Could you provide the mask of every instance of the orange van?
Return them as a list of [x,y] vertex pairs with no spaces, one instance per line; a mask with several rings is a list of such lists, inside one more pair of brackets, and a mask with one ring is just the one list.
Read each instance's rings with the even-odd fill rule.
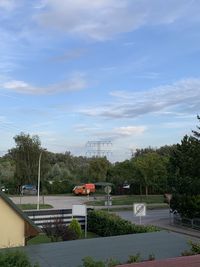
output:
[[89,184],[84,184],[79,186],[75,186],[73,190],[73,193],[76,195],[88,195],[95,192],[95,185],[91,183],[87,183]]

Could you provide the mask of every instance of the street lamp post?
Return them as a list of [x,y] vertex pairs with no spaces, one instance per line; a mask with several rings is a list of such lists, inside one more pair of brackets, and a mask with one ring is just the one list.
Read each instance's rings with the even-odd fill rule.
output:
[[41,158],[42,154],[44,151],[43,149],[40,153],[39,157],[38,168],[38,181],[37,196],[37,210],[39,210],[40,200],[40,174],[41,172],[40,171],[41,167],[40,169],[41,165]]

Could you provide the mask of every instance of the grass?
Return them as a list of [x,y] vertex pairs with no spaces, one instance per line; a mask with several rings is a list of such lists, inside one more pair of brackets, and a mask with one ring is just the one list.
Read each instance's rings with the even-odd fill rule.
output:
[[31,239],[27,242],[27,245],[40,244],[45,243],[49,243],[51,242],[50,238],[45,235],[47,234],[39,234],[39,235]]
[[[27,242],[27,245],[32,245],[46,243],[50,243],[51,241],[49,237],[47,237],[47,235],[43,233],[41,234],[40,234],[37,236],[31,239]],[[87,239],[95,238],[100,237],[96,234],[91,232],[87,232]],[[79,239],[84,239],[85,237],[85,233],[83,230],[82,235],[83,236]]]
[[[17,205],[20,209],[25,210],[33,210],[37,209],[37,204],[19,204]],[[49,204],[40,204],[40,209],[49,209],[53,208],[53,206]]]
[[[157,203],[158,204],[164,203],[164,199],[163,195],[147,195],[149,196],[143,195],[130,195],[126,196],[122,195],[124,196],[112,196],[112,204],[113,206],[118,205],[131,205],[134,203],[144,202],[148,204],[152,204]],[[104,206],[105,202],[104,200],[98,200],[94,201],[88,201],[87,203],[88,205],[99,206]]]

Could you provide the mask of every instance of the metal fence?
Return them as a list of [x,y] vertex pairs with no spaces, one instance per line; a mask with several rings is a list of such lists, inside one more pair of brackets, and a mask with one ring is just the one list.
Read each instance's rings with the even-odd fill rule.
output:
[[[25,213],[39,228],[43,228],[46,225],[51,224],[55,224],[56,221],[58,221],[66,225],[69,225],[72,219],[72,209],[62,209],[58,210],[39,210],[29,211],[25,211]],[[83,228],[85,225],[85,216],[73,216],[73,218],[76,218]]]
[[175,225],[179,225],[191,228],[198,230],[200,230],[200,218],[188,219],[190,218],[181,217],[177,214],[175,214],[173,218],[173,222]]

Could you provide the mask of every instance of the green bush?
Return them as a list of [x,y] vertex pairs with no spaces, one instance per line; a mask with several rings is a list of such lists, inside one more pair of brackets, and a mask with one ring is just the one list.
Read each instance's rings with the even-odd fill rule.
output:
[[30,262],[27,256],[24,252],[18,251],[5,251],[0,253],[0,266],[3,267],[35,267],[39,267],[38,263],[33,266]]
[[200,243],[195,243],[191,241],[189,243],[191,247],[191,251],[195,254],[200,254]]
[[103,261],[98,261],[92,260],[94,259],[90,257],[86,257],[81,261],[83,261],[83,265],[80,267],[105,267],[105,265]]
[[186,195],[180,195],[176,194],[178,195],[174,195],[172,200],[171,202],[171,206],[172,208],[177,210],[182,217],[193,218],[199,218],[200,216],[200,208],[199,210],[200,204],[200,195],[192,195],[194,196]]
[[76,233],[78,239],[79,238],[80,238],[82,234],[82,231],[81,226],[77,219],[75,219],[73,218],[69,226],[68,227],[68,228]]
[[43,231],[51,240],[51,242],[57,242],[62,240],[65,241],[70,240],[74,240],[79,238],[76,232],[72,229],[71,229],[65,225],[62,218],[58,218],[60,219],[55,219],[53,223],[51,222],[48,223],[43,226]]
[[120,263],[118,260],[112,259],[112,258],[107,260],[106,262],[102,261],[97,261],[95,260],[91,257],[86,257],[81,261],[83,261],[83,265],[80,267],[114,267],[121,264]]
[[189,251],[185,250],[186,251],[183,251],[181,255],[184,256],[189,256],[193,255],[200,254],[200,243],[195,243],[191,241],[189,241],[189,243],[190,247],[191,247]]
[[88,213],[88,231],[94,232],[100,236],[111,236],[129,234],[150,232],[159,231],[159,229],[158,228],[154,226],[150,226],[136,225],[126,220],[125,220],[114,214],[111,214],[105,211],[99,211],[93,210]]
[[134,263],[142,261],[141,260],[140,253],[135,254],[137,255],[130,255],[128,260],[127,263]]

